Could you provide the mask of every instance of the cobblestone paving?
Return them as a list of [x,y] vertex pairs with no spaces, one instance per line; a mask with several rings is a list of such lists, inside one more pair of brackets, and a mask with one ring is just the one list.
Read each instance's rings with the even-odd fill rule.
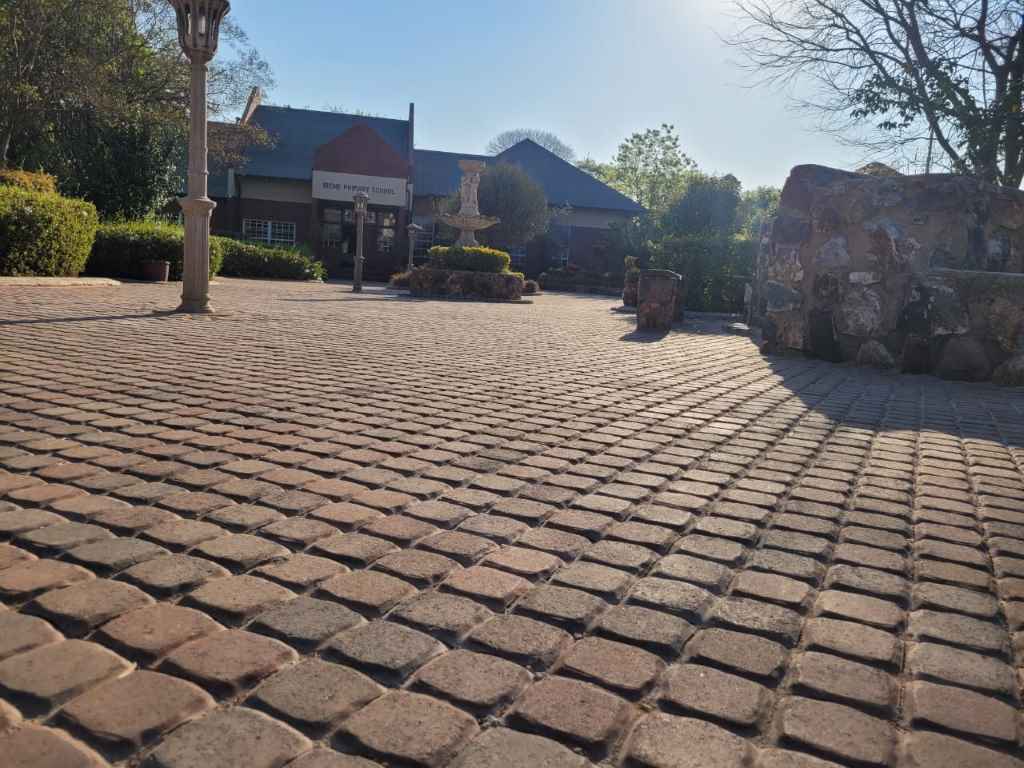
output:
[[823,768],[836,765],[947,768],[1020,768],[1024,647],[1024,403],[1023,393],[888,375],[807,360],[762,358],[748,340],[695,327],[656,341],[637,336],[609,299],[545,296],[528,306],[409,301],[373,292],[356,297],[335,286],[225,281],[213,291],[222,314],[209,319],[152,314],[176,303],[174,286],[0,290],[0,763],[13,768],[73,768],[117,763],[175,768],[368,768],[374,765],[553,768],[599,764],[665,768]]

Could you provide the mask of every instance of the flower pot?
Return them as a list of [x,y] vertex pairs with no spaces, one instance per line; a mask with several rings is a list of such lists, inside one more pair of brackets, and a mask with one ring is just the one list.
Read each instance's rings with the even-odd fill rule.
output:
[[140,268],[140,277],[143,281],[158,282],[167,282],[169,278],[170,262],[165,260],[141,261]]

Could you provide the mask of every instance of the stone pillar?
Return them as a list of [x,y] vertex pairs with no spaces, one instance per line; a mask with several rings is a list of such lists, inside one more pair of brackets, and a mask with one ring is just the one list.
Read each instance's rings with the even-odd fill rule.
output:
[[192,313],[209,313],[213,311],[209,303],[209,245],[211,216],[216,204],[207,194],[207,61],[205,57],[194,55],[191,64],[191,92],[188,179],[188,196],[179,201],[185,219],[182,300],[177,311]]
[[638,296],[637,331],[655,331],[665,333],[671,330],[678,310],[677,305],[681,288],[681,275],[667,270],[642,270],[640,274]]

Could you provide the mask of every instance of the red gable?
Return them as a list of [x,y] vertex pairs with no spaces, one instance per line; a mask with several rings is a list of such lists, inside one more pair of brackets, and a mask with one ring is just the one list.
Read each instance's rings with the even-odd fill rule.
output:
[[360,123],[353,126],[339,136],[318,148],[314,154],[313,170],[396,178],[409,178],[409,167],[407,161],[386,142],[379,134],[366,124]]

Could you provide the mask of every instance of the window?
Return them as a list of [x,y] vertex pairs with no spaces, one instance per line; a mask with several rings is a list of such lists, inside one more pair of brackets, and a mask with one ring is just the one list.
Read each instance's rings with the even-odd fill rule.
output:
[[394,227],[397,221],[395,213],[391,212],[382,212],[377,213],[378,218],[377,222],[380,226],[389,227]]
[[342,225],[339,223],[324,222],[321,228],[321,241],[323,246],[327,248],[337,248],[342,240]]
[[559,263],[561,267],[566,267],[569,262],[570,251],[568,245],[559,249]]
[[[355,212],[353,208],[344,209],[344,223],[352,224],[356,223]],[[367,211],[364,221],[365,224],[372,225],[376,223],[376,212],[372,211]]]
[[294,245],[296,241],[296,223],[253,219],[244,219],[243,224],[243,239],[250,241],[265,243],[269,245]]
[[521,271],[526,259],[526,249],[522,247],[509,250],[511,267],[517,271]]
[[378,231],[377,246],[377,251],[381,253],[390,253],[393,247],[395,230],[387,227],[380,227]]

